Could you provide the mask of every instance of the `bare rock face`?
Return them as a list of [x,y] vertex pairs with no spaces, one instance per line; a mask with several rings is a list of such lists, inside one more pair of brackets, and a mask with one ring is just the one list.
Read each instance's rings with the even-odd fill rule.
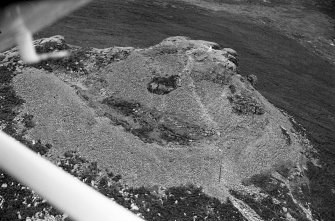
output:
[[60,61],[46,61],[34,66],[25,65],[20,60],[15,49],[4,53],[3,65],[11,64],[15,73],[13,83],[14,91],[25,101],[20,110],[21,115],[29,113],[34,118],[33,127],[26,132],[25,137],[51,144],[50,159],[69,150],[76,150],[88,159],[96,161],[100,167],[111,169],[121,174],[127,184],[135,186],[145,186],[160,185],[166,187],[189,183],[203,186],[206,193],[221,199],[227,198],[246,220],[315,220],[308,204],[308,179],[304,176],[306,162],[312,162],[308,154],[312,149],[307,139],[296,130],[297,126],[292,118],[269,103],[253,86],[257,76],[246,78],[238,74],[237,54],[233,49],[222,48],[215,43],[189,39],[185,37],[171,37],[154,46],[142,49],[113,47],[104,49],[82,48],[66,45],[60,36],[53,38],[40,40],[36,42],[39,51],[68,49],[73,53],[70,57]]

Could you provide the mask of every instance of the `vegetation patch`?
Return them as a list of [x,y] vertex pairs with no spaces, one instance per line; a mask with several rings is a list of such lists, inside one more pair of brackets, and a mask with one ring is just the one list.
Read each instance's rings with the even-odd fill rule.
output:
[[154,77],[148,84],[147,88],[150,93],[152,93],[160,95],[165,95],[171,92],[177,88],[179,86],[180,78],[178,75],[172,75],[168,77]]
[[290,135],[287,130],[286,128],[285,130],[285,128],[281,126],[280,129],[281,127],[281,131],[284,136],[285,140],[286,140],[286,144],[289,145],[293,144],[292,143],[292,141]]
[[130,55],[131,51],[123,50],[119,50],[121,51],[118,51],[114,53],[113,52],[109,59],[110,62],[124,60]]
[[232,108],[235,113],[243,115],[253,114],[257,115],[261,115],[265,113],[265,111],[263,105],[261,104],[254,98],[250,95],[248,95],[244,93],[245,94],[235,94],[231,96],[228,97],[228,99],[232,105]]
[[11,134],[15,133],[13,120],[17,116],[18,112],[17,108],[24,103],[24,100],[17,96],[12,86],[11,85],[11,81],[12,79],[15,75],[15,66],[11,64],[7,64],[9,65],[4,65],[0,66],[0,122],[1,126],[5,132]]
[[[88,49],[82,48],[78,49],[74,49],[70,50],[71,52],[70,56],[60,59],[51,59],[43,61],[40,62],[36,64],[32,64],[28,65],[38,69],[42,69],[51,72],[58,70],[61,70],[73,72],[87,75],[88,73],[83,62],[84,60],[88,59],[87,50]],[[42,50],[49,52],[46,48]],[[54,42],[50,42],[50,44],[52,43]]]
[[95,57],[95,66],[97,66],[99,68],[106,65],[106,57],[102,56],[103,55],[99,55]]
[[257,198],[247,193],[243,193],[235,191],[231,191],[232,195],[248,204],[253,210],[265,220],[285,220],[288,212],[294,219],[299,220],[309,220],[306,215],[307,215],[298,204],[300,203],[303,207],[309,208],[309,203],[310,199],[305,197],[310,195],[307,186],[303,184],[296,185],[289,188],[286,184],[279,180],[275,178],[270,174],[257,174],[252,177],[244,182],[245,185],[253,185],[260,188],[263,195],[263,197],[259,197]]
[[106,112],[105,116],[112,120],[116,125],[121,125],[128,131],[137,136],[143,141],[149,143],[155,142],[163,145],[168,142],[172,142],[183,145],[188,145],[194,141],[196,141],[213,136],[215,133],[213,130],[201,127],[187,122],[177,116],[170,114],[164,113],[154,109],[149,109],[137,102],[130,102],[114,97],[111,97],[104,99],[102,103],[117,111],[119,115],[112,112]]
[[286,114],[288,117],[293,127],[294,131],[296,131],[296,132],[304,137],[307,137],[308,135],[305,128],[302,125],[297,122],[296,121],[294,118],[286,113]]
[[45,202],[44,202],[42,198],[38,197],[32,190],[18,182],[14,179],[0,170],[0,216],[2,221],[9,221],[24,220],[28,217],[34,216],[37,212],[42,211],[53,213],[52,207]]
[[253,74],[247,76],[247,79],[253,87],[254,86],[257,84],[258,80],[257,76]]
[[[129,187],[123,183],[121,175],[116,175],[109,171],[103,171],[98,168],[97,163],[88,161],[82,157],[75,151],[68,151],[57,161],[57,165],[80,180],[114,201],[138,215],[149,221],[154,220],[221,220],[244,221],[243,217],[230,201],[223,203],[217,199],[209,196],[204,193],[202,188],[191,184],[173,187],[166,189],[156,186],[135,188]],[[1,220],[24,220],[28,218],[38,217],[42,220],[48,216],[57,217],[60,221],[62,213],[56,210],[31,190],[17,182],[5,174],[0,173],[1,192],[2,202],[0,208],[0,214]]]
[[245,203],[252,209],[264,220],[273,220],[284,221],[286,220],[286,216],[284,212],[283,211],[283,207],[275,201],[269,196],[267,196],[261,199],[256,200],[253,196],[235,191],[230,191],[231,194],[238,199],[242,200]]
[[234,56],[229,54],[228,56],[228,60],[233,63],[237,66],[238,66],[238,58]]
[[177,54],[178,52],[178,47],[174,46],[170,45],[172,46],[165,45],[161,45],[159,46],[154,48],[153,52],[154,52],[153,56],[166,55]]
[[194,81],[196,82],[207,81],[215,83],[223,86],[228,85],[231,83],[231,79],[235,72],[227,68],[221,63],[213,65],[211,61],[209,65],[202,62],[197,64],[199,64],[199,66],[204,66],[208,65],[208,68],[204,70],[203,69],[199,69],[193,68],[191,72],[191,76]]
[[48,41],[44,43],[35,46],[35,48],[36,52],[40,54],[45,53],[47,53],[55,51],[67,50],[71,48],[66,44],[65,44],[64,40],[61,40],[61,43],[54,41]]
[[35,122],[33,120],[33,115],[27,114],[27,113],[23,115],[22,118],[23,118],[22,123],[23,123],[25,127],[29,129],[34,127],[35,126]]
[[236,90],[236,86],[234,85],[229,85],[229,88],[232,94],[235,94]]
[[112,49],[112,51],[107,54],[97,54],[97,56],[95,58],[95,66],[99,69],[102,67],[112,63],[124,60],[128,58],[132,51],[131,49],[123,49],[115,48],[117,49]]

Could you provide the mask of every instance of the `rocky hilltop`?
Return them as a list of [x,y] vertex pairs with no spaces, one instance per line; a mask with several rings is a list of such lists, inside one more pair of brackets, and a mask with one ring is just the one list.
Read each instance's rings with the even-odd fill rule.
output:
[[[141,49],[129,47],[114,47],[103,49],[77,47],[66,44],[61,36],[34,41],[39,52],[68,49],[72,52],[71,56],[63,60],[45,61],[36,65],[27,65],[22,63],[15,48],[1,54],[1,98],[1,106],[1,128],[76,176],[148,220],[257,220],[318,220],[318,213],[310,207],[309,182],[306,173],[308,163],[318,164],[313,158],[313,148],[305,137],[303,128],[289,115],[273,106],[253,86],[258,82],[255,74],[244,78],[239,74],[237,53],[233,49],[223,48],[216,43],[179,37],[171,37],[152,47]],[[119,183],[117,198],[109,191],[108,178]],[[7,211],[0,212],[8,216],[17,212],[7,202]],[[101,171],[111,171],[122,176],[106,176],[101,179]],[[159,207],[148,199],[148,195],[162,201]],[[91,177],[78,172],[83,164],[89,164],[85,170]],[[40,207],[24,217],[38,217]],[[2,196],[4,202],[13,200],[9,194]],[[2,173],[0,179],[4,184],[9,177]],[[196,197],[203,197],[192,203],[187,201]],[[139,201],[139,195],[149,202]],[[204,205],[199,215],[199,204]],[[172,199],[175,207],[168,204]],[[179,212],[171,211],[177,208]]]

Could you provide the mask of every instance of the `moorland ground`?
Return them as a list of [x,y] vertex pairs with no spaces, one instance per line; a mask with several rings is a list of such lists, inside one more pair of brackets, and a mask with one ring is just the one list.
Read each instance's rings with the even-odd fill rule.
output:
[[[35,37],[44,37],[57,34],[64,35],[68,43],[76,45],[103,48],[115,45],[120,46],[146,47],[157,43],[166,37],[178,35],[188,36],[194,39],[201,39],[216,42],[223,46],[235,49],[239,53],[240,74],[256,74],[260,82],[255,86],[269,100],[278,107],[287,111],[295,117],[307,130],[315,146],[320,152],[320,162],[324,168],[310,168],[311,189],[315,204],[326,212],[335,204],[331,193],[335,188],[334,182],[335,166],[334,161],[335,129],[335,68],[330,57],[325,55],[334,56],[334,48],[329,41],[328,45],[314,39],[322,32],[322,38],[331,40],[334,36],[333,24],[330,17],[323,14],[311,5],[304,7],[300,5],[290,10],[281,5],[271,5],[261,8],[265,12],[260,15],[249,8],[260,5],[233,5],[225,11],[214,10],[210,4],[204,5],[185,4],[178,1],[159,1],[149,0],[143,1],[102,0],[94,2],[39,33]],[[316,30],[311,30],[304,19],[312,22],[311,18],[320,18],[312,21]],[[279,17],[284,14],[273,13],[273,8],[278,6],[287,17]],[[295,27],[299,27],[296,33],[291,32]],[[307,46],[308,41],[314,41],[313,45]],[[310,18],[305,15],[316,16]],[[323,53],[323,47],[327,47]]]

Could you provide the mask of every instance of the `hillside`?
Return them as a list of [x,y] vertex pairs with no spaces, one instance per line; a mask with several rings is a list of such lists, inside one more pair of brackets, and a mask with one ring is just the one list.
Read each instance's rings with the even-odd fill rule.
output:
[[[222,5],[203,4],[211,0],[186,0],[181,1],[173,0],[166,1],[158,0],[97,0],[53,25],[36,34],[36,38],[47,37],[59,34],[64,35],[68,43],[85,47],[107,48],[114,45],[121,46],[129,46],[142,48],[157,44],[167,37],[180,35],[219,43],[224,47],[234,48],[239,54],[239,70],[242,77],[254,73],[258,78],[258,84],[254,87],[268,100],[277,107],[286,111],[306,128],[306,134],[317,150],[318,166],[308,164],[309,171],[307,175],[310,181],[311,207],[318,209],[320,215],[323,220],[332,220],[335,216],[334,211],[335,165],[334,155],[335,135],[335,77],[334,54],[335,47],[331,44],[334,37],[334,15],[324,3],[331,5],[333,1],[293,0],[248,1],[240,0],[218,0]],[[318,8],[312,4],[319,4]]]
[[[70,49],[72,56],[62,61],[47,61],[34,66],[22,64],[15,48],[2,54],[1,76],[3,104],[7,108],[2,110],[2,129],[84,181],[118,202],[149,220],[181,220],[183,215],[188,220],[196,219],[225,220],[318,220],[317,208],[311,207],[308,173],[307,165],[319,166],[313,155],[315,151],[304,136],[304,131],[291,116],[276,108],[254,88],[258,78],[253,75],[246,77],[239,75],[237,52],[229,48],[223,48],[216,43],[182,37],[170,37],[151,47],[140,49],[129,47],[114,47],[102,49],[78,47],[66,44],[61,36],[35,41],[38,52],[62,49]],[[27,209],[23,204],[16,207],[9,207],[1,212],[9,217],[14,208],[24,208],[21,213],[29,217],[45,206],[38,201],[37,208]],[[115,186],[106,186],[107,180],[119,181],[122,176],[122,183],[116,185],[122,195],[115,194]],[[171,200],[176,203],[181,213],[172,219]],[[203,211],[196,202],[202,199],[208,207]],[[8,188],[8,177],[3,173],[0,177]],[[141,197],[150,196],[143,205],[138,199],[138,193]],[[111,171],[114,175],[102,177],[103,171]],[[3,195],[4,202],[12,200],[10,195]],[[193,196],[202,197],[190,204]],[[157,207],[156,200],[162,200],[161,206]],[[56,216],[57,212],[49,212]]]

